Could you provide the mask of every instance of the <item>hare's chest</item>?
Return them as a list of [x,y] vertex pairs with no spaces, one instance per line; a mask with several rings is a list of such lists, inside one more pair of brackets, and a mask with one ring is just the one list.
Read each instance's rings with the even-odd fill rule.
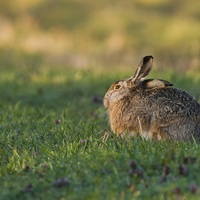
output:
[[116,106],[117,107],[112,107],[114,108],[110,110],[109,115],[110,123],[112,131],[119,135],[126,132],[129,132],[130,128],[133,129],[134,126],[137,130],[135,122],[134,115],[133,113],[127,110],[123,109],[123,107],[120,107],[120,108]]

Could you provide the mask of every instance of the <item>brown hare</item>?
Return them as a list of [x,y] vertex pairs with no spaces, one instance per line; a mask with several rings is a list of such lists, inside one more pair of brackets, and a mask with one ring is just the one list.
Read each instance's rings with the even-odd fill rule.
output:
[[153,56],[145,56],[142,60],[133,76],[127,79],[117,81],[111,85],[104,97],[104,105],[108,110],[110,123],[112,131],[118,135],[132,134],[136,137],[139,135],[146,138],[152,138],[158,140],[162,139],[173,140],[183,140],[183,141],[196,139],[200,139],[200,104],[191,96],[185,91],[172,87],[172,84],[167,81],[158,79],[144,79],[152,69],[153,60]]

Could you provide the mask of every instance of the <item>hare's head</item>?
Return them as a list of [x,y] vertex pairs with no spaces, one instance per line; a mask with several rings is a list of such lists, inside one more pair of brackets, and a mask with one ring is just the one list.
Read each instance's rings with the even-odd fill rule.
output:
[[124,98],[125,98],[130,95],[130,90],[139,86],[142,81],[148,74],[151,70],[153,62],[153,57],[151,56],[145,56],[141,61],[134,75],[134,76],[124,80],[121,80],[117,81],[113,84],[111,86],[108,90],[104,97],[104,106],[107,107],[108,107],[114,103],[115,103]]
[[117,81],[111,85],[111,86],[107,92],[104,97],[104,105],[105,107],[109,107],[111,104],[116,102],[129,95],[129,92],[130,88],[128,84],[130,83],[125,80],[120,80],[118,81]]

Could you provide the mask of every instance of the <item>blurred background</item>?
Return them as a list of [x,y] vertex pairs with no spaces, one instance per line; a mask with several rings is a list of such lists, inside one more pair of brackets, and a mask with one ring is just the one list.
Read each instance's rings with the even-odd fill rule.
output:
[[200,67],[200,1],[192,0],[122,0],[102,0],[100,1],[88,0],[8,0],[0,2],[0,62],[1,66],[27,67],[35,65],[40,65],[52,67],[65,66],[77,68],[102,67],[110,68],[128,66],[132,66],[138,63],[144,55],[151,54],[156,58],[156,66],[159,68],[166,68],[170,67],[182,71],[194,70]]

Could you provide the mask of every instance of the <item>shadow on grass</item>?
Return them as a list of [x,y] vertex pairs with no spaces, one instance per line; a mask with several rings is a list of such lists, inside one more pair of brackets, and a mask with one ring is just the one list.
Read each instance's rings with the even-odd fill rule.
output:
[[[41,77],[44,75],[37,74],[37,70],[30,73],[28,69],[24,72],[22,72],[18,69],[14,69],[14,74],[12,71],[10,76],[15,76],[8,80],[0,80],[1,104],[14,105],[19,102],[25,106],[40,107],[44,106],[47,108],[64,109],[65,106],[69,106],[73,107],[77,109],[86,109],[91,106],[96,105],[102,105],[103,96],[112,83],[112,80],[118,80],[112,77],[111,76],[109,81],[109,76],[102,78],[101,74],[94,76],[90,70],[81,72],[73,69],[64,69],[59,71],[55,70],[47,72],[46,77]],[[172,74],[167,80],[171,82],[176,87],[185,90],[197,99],[199,98],[200,92],[198,86],[199,82],[194,81],[192,77],[187,76],[183,76]],[[60,77],[66,76],[65,80],[56,81]],[[33,80],[35,75],[39,77],[37,81]],[[161,77],[155,76],[151,76],[155,78],[159,78]],[[78,78],[80,72],[81,76]],[[2,77],[4,76],[2,73]]]

